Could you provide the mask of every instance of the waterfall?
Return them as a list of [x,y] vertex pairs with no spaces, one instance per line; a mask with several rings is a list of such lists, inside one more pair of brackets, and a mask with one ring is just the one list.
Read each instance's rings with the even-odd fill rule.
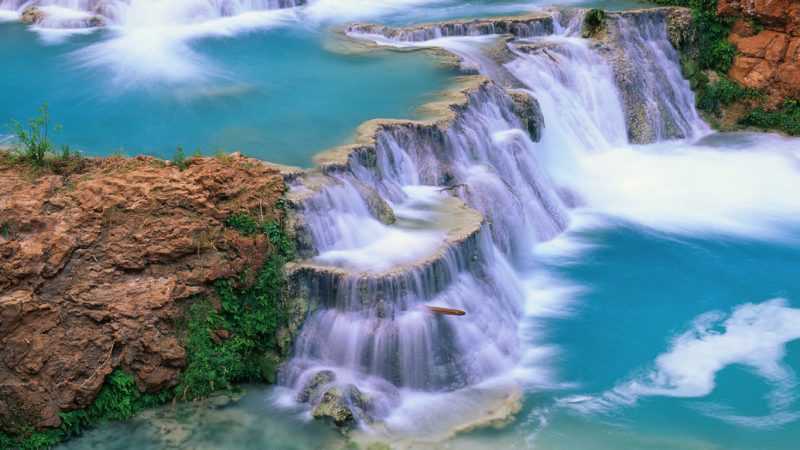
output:
[[603,49],[612,65],[621,94],[629,127],[629,138],[632,143],[647,143],[670,139],[693,138],[708,130],[695,109],[695,99],[688,82],[681,73],[678,53],[673,47],[667,34],[667,11],[655,10],[651,12],[632,14],[624,13],[612,16],[608,22],[607,47]]
[[248,12],[295,7],[304,4],[304,0],[173,0],[169,1],[147,0],[0,0],[0,10],[16,11],[21,14],[34,7],[40,13],[34,20],[40,27],[51,28],[81,28],[102,25],[113,25],[117,26],[196,23],[217,18],[236,16]]
[[529,42],[512,44],[512,49],[518,57],[507,65],[510,72],[526,86],[537,100],[548,118],[543,137],[543,146],[547,148],[562,148],[564,152],[585,151],[622,145],[627,142],[626,118],[623,112],[619,90],[615,84],[613,70],[585,39],[566,36],[552,36]]
[[[390,123],[377,130],[374,148],[352,153],[345,167],[330,170],[322,187],[314,179],[293,185],[302,228],[316,252],[290,270],[295,295],[306,296],[317,308],[307,319],[295,347],[294,358],[283,368],[279,382],[290,389],[290,401],[310,404],[315,415],[335,395],[365,427],[378,420],[392,432],[398,432],[411,421],[415,430],[432,426],[407,413],[408,409],[453,408],[452,404],[438,400],[444,395],[454,402],[475,395],[485,383],[509,378],[519,357],[517,326],[521,313],[522,288],[515,269],[529,266],[534,243],[554,237],[566,227],[566,208],[537,161],[534,144],[515,110],[515,102],[496,85],[486,84],[471,91],[465,105],[452,121],[440,124]],[[378,218],[375,194],[393,209],[395,222],[388,225]],[[466,310],[466,316],[454,318],[431,314],[427,305]],[[453,418],[463,419],[480,410],[473,404],[465,410],[439,410]]]
[[[678,68],[677,55],[667,40],[663,13],[640,18],[612,14],[607,38],[599,42],[577,37],[583,16],[580,12],[514,22],[509,20],[444,23],[400,29],[366,24],[349,26],[348,34],[395,46],[437,46],[454,53],[492,80],[470,90],[464,103],[452,107],[454,117],[436,122],[387,122],[376,125],[372,144],[351,149],[347,161],[329,164],[293,185],[300,233],[309,250],[306,259],[290,268],[293,295],[305,297],[313,306],[296,345],[294,356],[283,368],[279,381],[287,390],[286,402],[306,405],[315,417],[329,410],[331,402],[344,406],[364,428],[389,432],[429,429],[428,419],[448,416],[466,420],[477,405],[466,399],[494,380],[511,380],[521,352],[517,331],[526,290],[524,279],[535,267],[533,247],[560,234],[568,224],[568,209],[590,196],[579,179],[591,167],[592,155],[629,147],[629,142],[694,136],[706,129],[693,107],[693,97]],[[501,32],[514,36],[502,61],[486,53],[481,36]],[[424,307],[432,305],[465,310],[467,315],[456,318],[433,315]],[[632,63],[642,67],[632,78],[620,76]],[[645,103],[645,114],[636,116],[631,109]],[[521,90],[507,91],[499,86],[523,86]],[[632,100],[631,89],[639,89],[638,99]]]

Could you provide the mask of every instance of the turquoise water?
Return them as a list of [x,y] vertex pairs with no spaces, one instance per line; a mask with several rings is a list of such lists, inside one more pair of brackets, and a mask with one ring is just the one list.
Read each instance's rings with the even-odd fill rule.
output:
[[114,66],[84,68],[75,52],[108,38],[103,33],[73,37],[60,44],[43,44],[35,34],[19,24],[0,23],[0,60],[4,61],[4,74],[0,94],[0,125],[34,116],[41,103],[48,103],[54,121],[64,126],[55,139],[92,155],[147,154],[171,159],[179,145],[189,154],[199,150],[209,155],[218,150],[239,151],[254,157],[288,165],[309,166],[314,153],[347,142],[360,122],[378,117],[415,118],[417,108],[445,88],[454,74],[423,54],[380,51],[364,54],[340,54],[322,46],[327,34],[296,28],[279,28],[223,38],[203,39],[192,44],[193,49],[203,60],[195,64],[202,77],[172,82],[130,79],[119,82]]
[[[543,333],[531,346],[557,346],[548,368],[555,374],[552,381],[527,387],[523,408],[511,424],[500,429],[489,428],[461,435],[454,440],[431,448],[467,449],[528,448],[555,450],[710,450],[792,450],[797,448],[800,422],[760,426],[737,425],[708,412],[723,411],[729,415],[763,417],[797,414],[800,409],[793,372],[800,371],[800,341],[788,343],[786,356],[778,359],[789,375],[787,399],[780,408],[770,408],[769,395],[781,387],[743,364],[732,364],[717,372],[711,394],[699,397],[644,396],[634,404],[615,404],[590,412],[579,408],[602,394],[650,371],[657,356],[670,350],[671,339],[685,332],[697,317],[715,310],[729,315],[733,309],[750,302],[759,304],[776,297],[788,298],[788,307],[800,308],[800,282],[795,265],[800,258],[800,243],[769,241],[724,237],[688,238],[623,224],[570,234],[566,237],[594,246],[569,262],[542,262],[537,271],[558,280],[553,296],[563,287],[577,287],[576,294],[559,301],[566,314],[559,317],[532,318]],[[272,405],[271,390],[251,386],[248,396],[237,406],[202,413],[203,420],[187,426],[190,442],[199,447],[239,450],[262,449],[341,448],[346,442],[325,428]],[[112,445],[102,443],[134,441],[139,449],[164,449],[169,436],[146,419],[97,430],[63,447],[70,450],[132,448],[126,444]]]
[[[552,450],[794,450],[800,433],[800,405],[796,375],[800,368],[800,342],[779,332],[800,329],[800,279],[797,275],[800,242],[787,238],[758,239],[740,234],[671,234],[620,221],[565,234],[559,241],[578,242],[586,249],[565,259],[542,256],[530,277],[536,297],[528,303],[548,310],[529,312],[522,327],[538,331],[525,348],[544,351],[523,394],[522,409],[507,426],[464,433],[448,442],[415,448],[480,449],[530,448]],[[189,153],[240,150],[255,157],[293,165],[309,165],[315,152],[347,141],[358,123],[374,117],[414,117],[417,106],[433,98],[454,76],[421,53],[375,52],[367,54],[336,51],[326,26],[355,18],[344,13],[339,18],[301,27],[297,22],[244,33],[179,41],[158,41],[161,58],[143,59],[102,44],[116,41],[114,31],[72,36],[64,41],[46,43],[18,24],[0,24],[0,58],[7,66],[0,90],[0,123],[32,116],[40,103],[49,102],[53,117],[65,127],[57,138],[94,155],[147,153],[169,158],[180,145]],[[344,449],[349,442],[325,424],[310,421],[302,412],[278,407],[272,388],[251,385],[242,401],[217,409],[203,404],[183,404],[150,411],[132,421],[103,426],[61,447],[69,450],[197,448],[243,450]],[[522,12],[540,4],[508,1],[445,2],[357,19],[400,23]],[[719,162],[720,175],[700,187],[712,190],[715,181],[736,184],[725,176],[725,160],[690,160],[698,177],[718,174],[707,168]],[[670,172],[669,159],[660,164],[623,166],[607,176],[640,181],[629,171],[651,168],[642,178]],[[738,190],[720,191],[719,205],[767,201],[761,196],[746,196],[748,184]],[[658,196],[652,201],[684,201],[674,207],[677,216],[709,204],[678,196]],[[706,143],[735,151],[745,137],[714,135]],[[622,2],[573,2],[581,6],[630,7],[640,3]],[[763,191],[789,196],[791,183],[779,190],[771,183]],[[658,223],[661,211],[643,210],[642,217]],[[708,214],[719,221],[738,215],[714,210]],[[92,48],[103,49],[109,61],[84,52]],[[755,216],[772,210],[767,205],[746,212]],[[778,185],[786,175],[772,172]],[[147,40],[133,40],[125,44],[146,45]],[[796,228],[780,236],[798,236]],[[634,202],[632,209],[648,206]]]
[[[777,361],[786,367],[788,380],[768,380],[740,362],[728,365],[717,373],[710,394],[685,398],[662,396],[640,397],[635,405],[613,405],[594,413],[557,405],[559,400],[576,396],[598,396],[650,371],[658,356],[669,351],[672,339],[684,333],[698,316],[717,310],[726,314],[746,303],[760,304],[776,297],[786,298],[790,307],[800,307],[800,280],[793,262],[800,257],[799,243],[767,242],[718,236],[704,239],[668,235],[628,226],[582,233],[583,240],[597,246],[571,265],[549,267],[560,279],[588,290],[577,297],[570,316],[547,323],[548,339],[561,347],[556,365],[559,380],[577,386],[530,396],[516,431],[522,435],[541,429],[535,439],[537,449],[637,449],[758,449],[787,450],[795,448],[800,427],[796,420],[784,425],[777,420],[780,414],[796,415],[800,404],[792,372],[800,369],[800,345],[796,342],[788,344],[788,354]],[[773,423],[760,426],[744,426],[719,418],[723,410],[726,416],[773,417]],[[767,396],[786,382],[786,405],[771,409]],[[763,328],[762,335],[749,337],[763,340],[773,330]],[[536,417],[547,417],[547,425],[537,424]],[[718,354],[730,350],[721,345],[713,350]],[[592,399],[571,406],[592,405]],[[686,359],[686,366],[702,362]],[[715,332],[725,332],[717,326]]]
[[553,4],[572,6],[599,6],[610,9],[641,7],[643,3],[630,0],[553,2],[500,0],[419,2],[420,8],[389,2],[367,5],[352,1],[334,2],[323,0],[298,13],[283,11],[266,13],[255,26],[242,19],[238,21],[139,30],[131,26],[88,34],[36,33],[17,23],[0,23],[0,55],[6,74],[0,86],[0,135],[9,134],[9,122],[34,117],[40,105],[48,103],[54,121],[64,126],[55,139],[93,156],[146,154],[171,159],[180,145],[187,154],[237,150],[257,158],[290,165],[310,167],[314,153],[348,142],[359,123],[374,118],[415,118],[417,107],[434,98],[451,80],[453,74],[425,55],[379,51],[368,53],[341,53],[331,48],[337,42],[326,30],[354,19],[400,24],[446,19],[521,13]]
[[631,0],[533,0],[529,1],[509,0],[476,0],[472,1],[446,1],[434,2],[423,8],[406,10],[392,16],[381,18],[377,21],[394,24],[409,24],[448,19],[486,17],[521,14],[555,6],[564,7],[599,8],[612,11],[640,8],[656,5],[645,1]]

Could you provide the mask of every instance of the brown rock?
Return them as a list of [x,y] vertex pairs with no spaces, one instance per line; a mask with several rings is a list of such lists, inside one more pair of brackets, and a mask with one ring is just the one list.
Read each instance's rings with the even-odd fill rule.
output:
[[[733,26],[729,41],[735,44],[740,54],[736,58],[728,76],[747,87],[761,89],[768,97],[768,105],[778,105],[786,98],[800,98],[800,88],[798,52],[800,46],[800,1],[794,0],[718,0],[718,11],[720,15],[739,17]],[[763,31],[755,34],[754,23],[764,27]]]
[[777,34],[771,41],[766,48],[764,56],[766,60],[773,62],[778,62],[783,60],[787,47],[789,40],[787,34]]
[[[782,51],[785,50],[786,42],[786,35],[772,31],[765,30],[755,36],[738,39],[737,44],[737,48],[739,52],[746,56],[758,58],[764,58],[768,49],[773,47],[773,43],[779,40],[778,44],[782,43],[783,48]],[[776,53],[773,49],[772,53]],[[783,56],[781,54],[778,59]]]
[[259,267],[271,250],[264,236],[244,237],[224,227],[224,220],[237,211],[263,212],[265,219],[278,218],[279,211],[272,207],[284,192],[284,180],[277,170],[242,156],[193,159],[185,171],[148,157],[88,160],[84,171],[68,176],[49,175],[35,178],[26,171],[0,163],[0,224],[6,231],[0,235],[0,429],[12,431],[27,423],[38,427],[59,426],[58,412],[89,406],[103,385],[105,377],[118,367],[134,374],[140,390],[154,392],[175,384],[187,357],[173,326],[185,307],[179,301],[206,292],[215,279],[230,277],[249,267]]
[[32,6],[25,9],[21,14],[20,19],[23,23],[30,24],[38,24],[42,22],[45,18],[45,14],[38,7]]
[[776,72],[776,66],[768,61],[759,58],[737,57],[734,61],[734,66],[731,70],[730,77],[746,87],[750,88],[759,89],[767,87]]

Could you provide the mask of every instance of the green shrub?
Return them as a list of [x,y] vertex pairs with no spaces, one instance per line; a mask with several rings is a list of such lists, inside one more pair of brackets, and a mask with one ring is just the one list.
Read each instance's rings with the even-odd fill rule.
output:
[[64,174],[70,174],[80,171],[85,165],[85,161],[78,152],[73,150],[67,145],[63,145],[57,154],[54,144],[50,139],[51,132],[61,130],[61,125],[51,125],[50,113],[47,104],[43,104],[39,110],[39,115],[29,120],[24,125],[17,121],[12,121],[10,127],[16,139],[15,147],[13,152],[3,153],[2,158],[6,164],[23,163],[29,165],[38,170],[46,169],[55,173]]
[[19,142],[21,156],[27,161],[32,164],[39,167],[44,166],[47,156],[52,153],[53,145],[49,138],[50,126],[50,118],[48,104],[43,104],[39,110],[39,115],[27,121],[27,126],[17,121],[13,121],[11,126],[14,134]]
[[765,129],[778,130],[793,136],[800,136],[800,100],[787,100],[781,107],[775,110],[766,110],[763,108],[757,108],[750,112],[741,122],[744,125]]
[[[182,375],[177,391],[181,399],[193,399],[207,396],[218,390],[232,388],[235,383],[248,381],[269,382],[271,377],[262,370],[264,357],[271,353],[277,353],[277,331],[287,318],[287,312],[283,297],[285,286],[283,266],[294,254],[293,243],[279,224],[272,222],[263,223],[246,214],[235,214],[226,221],[226,225],[249,237],[260,232],[267,236],[273,248],[271,255],[255,275],[255,282],[247,284],[248,273],[243,274],[237,279],[218,281],[215,285],[215,292],[219,300],[218,309],[210,299],[197,300],[190,306],[185,327],[185,341],[187,352],[187,366]],[[219,337],[222,332],[226,335],[224,339]]]
[[178,167],[182,171],[187,169],[188,164],[186,160],[186,156],[183,148],[179,146],[176,150],[175,154],[173,157],[172,163]]
[[593,36],[602,29],[605,22],[606,15],[604,10],[598,9],[590,9],[584,17],[582,34],[584,38],[587,38]]
[[697,60],[700,70],[714,70],[726,74],[730,68],[737,49],[727,41],[734,19],[726,17],[721,17],[716,15],[717,0],[653,0],[656,4],[690,7],[693,12],[693,25],[695,29],[697,38]]
[[79,435],[86,429],[97,424],[110,421],[119,421],[128,419],[146,408],[157,406],[167,402],[174,397],[174,392],[170,389],[157,394],[146,394],[140,392],[132,375],[118,368],[107,377],[101,390],[93,404],[85,409],[59,413],[62,423],[59,428],[41,431],[30,430],[15,437],[0,433],[0,449],[42,450],[52,448],[65,439]]
[[755,98],[759,95],[757,91],[745,88],[725,77],[721,77],[717,82],[704,84],[697,92],[697,107],[701,110],[716,114],[720,113],[723,106],[729,105],[739,100],[750,98]]

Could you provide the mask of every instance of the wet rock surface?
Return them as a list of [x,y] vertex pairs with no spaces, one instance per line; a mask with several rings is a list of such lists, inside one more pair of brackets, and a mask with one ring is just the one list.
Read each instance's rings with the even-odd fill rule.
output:
[[257,211],[269,220],[280,213],[272,207],[285,191],[280,172],[257,161],[235,156],[192,159],[185,170],[149,157],[88,160],[86,170],[69,176],[53,175],[35,176],[17,166],[0,166],[0,302],[0,425],[7,431],[26,423],[39,427],[59,426],[58,412],[89,407],[111,370],[119,367],[133,374],[140,389],[152,393],[173,385],[185,361],[186,355],[174,327],[190,297],[206,293],[213,281],[238,274],[247,267],[259,267],[271,250],[264,236],[245,237],[223,225],[226,218],[238,211]]
[[396,41],[407,42],[421,42],[443,37],[466,36],[475,36],[501,34],[508,34],[522,38],[552,34],[554,30],[554,21],[552,15],[533,15],[464,20],[456,20],[417,25],[408,27],[395,27],[373,24],[352,24],[347,29],[347,33],[358,34],[380,35]]

